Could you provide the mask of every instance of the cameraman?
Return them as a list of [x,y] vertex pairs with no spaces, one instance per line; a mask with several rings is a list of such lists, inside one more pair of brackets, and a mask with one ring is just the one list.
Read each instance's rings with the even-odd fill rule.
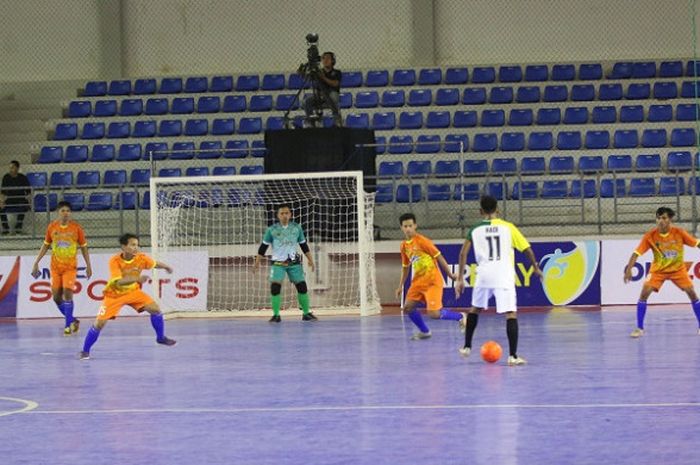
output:
[[6,235],[10,234],[10,226],[7,215],[9,213],[13,213],[17,215],[16,224],[14,230],[15,234],[22,234],[23,223],[25,215],[30,206],[28,197],[31,192],[31,188],[28,178],[23,174],[19,172],[20,165],[18,161],[12,160],[10,163],[9,172],[2,177],[2,182],[0,186],[0,222],[2,225],[2,235]]
[[339,105],[339,101],[340,83],[342,74],[341,71],[334,68],[335,62],[335,56],[333,52],[324,52],[322,56],[322,62],[323,68],[314,76],[313,83],[315,92],[307,96],[304,101],[304,107],[306,115],[306,122],[313,122],[313,114],[316,109],[321,114],[323,108],[330,108],[333,114],[335,127],[340,127],[342,124]]

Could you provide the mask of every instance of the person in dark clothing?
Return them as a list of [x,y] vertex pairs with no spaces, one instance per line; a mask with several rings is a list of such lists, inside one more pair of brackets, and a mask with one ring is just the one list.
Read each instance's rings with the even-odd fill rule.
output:
[[340,127],[342,122],[339,105],[339,101],[340,83],[342,75],[341,71],[334,68],[335,62],[335,56],[333,52],[324,52],[322,56],[322,67],[316,78],[313,82],[316,91],[308,95],[304,101],[304,107],[306,115],[306,120],[311,126],[315,126],[313,115],[315,111],[321,112],[323,108],[330,108],[333,114],[335,127]]
[[31,192],[31,188],[28,178],[23,174],[19,172],[20,165],[18,161],[14,160],[10,162],[9,172],[4,175],[0,189],[0,196],[3,200],[2,210],[0,208],[0,221],[2,225],[2,234],[6,235],[10,234],[10,227],[7,214],[12,213],[16,214],[17,218],[14,230],[16,234],[22,234],[23,222],[25,217],[25,213],[29,210],[29,202],[28,197]]

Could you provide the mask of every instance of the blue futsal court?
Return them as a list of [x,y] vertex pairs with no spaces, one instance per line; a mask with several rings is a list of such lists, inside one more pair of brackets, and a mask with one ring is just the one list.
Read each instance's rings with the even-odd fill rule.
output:
[[[86,362],[76,360],[88,322],[77,338],[62,338],[60,320],[22,321],[0,323],[0,464],[15,464],[373,464],[700,464],[700,338],[690,306],[665,307],[650,307],[646,335],[638,341],[627,337],[635,322],[633,309],[557,310],[520,313],[520,352],[530,363],[524,367],[507,367],[504,358],[495,365],[486,364],[476,355],[464,360],[457,352],[464,339],[455,322],[429,320],[433,339],[409,342],[412,325],[398,316],[356,317],[325,317],[316,323],[302,323],[298,314],[284,316],[282,325],[271,325],[261,318],[212,320],[171,320],[166,323],[167,334],[179,341],[175,348],[156,346],[148,318],[124,318],[109,324]],[[483,314],[474,337],[475,348],[487,339],[496,339],[507,349],[504,320],[491,312]]]

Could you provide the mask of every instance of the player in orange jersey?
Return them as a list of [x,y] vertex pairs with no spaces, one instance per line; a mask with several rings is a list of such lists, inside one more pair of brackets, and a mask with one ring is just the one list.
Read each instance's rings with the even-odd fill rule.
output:
[[671,208],[662,207],[656,210],[656,219],[657,227],[646,233],[630,258],[624,272],[624,283],[630,282],[632,275],[632,269],[636,262],[638,257],[651,249],[653,253],[653,261],[649,273],[641,291],[637,307],[637,328],[629,335],[634,338],[640,338],[644,333],[644,320],[648,298],[652,292],[658,292],[666,280],[670,280],[687,294],[690,300],[700,327],[700,302],[694,289],[684,262],[683,255],[684,244],[695,248],[700,245],[700,241],[686,231],[671,224],[675,213]]
[[408,267],[412,268],[412,281],[404,300],[403,308],[413,323],[418,327],[419,331],[413,335],[412,339],[426,339],[431,337],[431,332],[423,320],[420,313],[416,307],[422,302],[426,305],[428,315],[432,318],[437,319],[457,320],[463,327],[466,320],[462,313],[443,308],[442,302],[444,281],[439,267],[453,280],[457,279],[456,275],[452,273],[445,259],[430,239],[416,232],[417,225],[415,216],[410,213],[401,215],[399,219],[400,224],[406,240],[401,243],[402,271],[399,285],[395,293],[400,298],[404,284],[408,276]]
[[172,268],[167,264],[157,261],[143,253],[139,252],[139,239],[137,235],[126,233],[119,238],[122,252],[113,256],[109,261],[110,277],[103,293],[104,297],[94,324],[89,330],[84,342],[83,350],[78,357],[82,360],[89,359],[91,347],[97,340],[102,329],[110,319],[115,319],[123,306],[127,305],[133,308],[138,312],[147,311],[150,315],[151,323],[156,333],[156,343],[168,346],[176,345],[176,341],[165,336],[164,331],[164,320],[158,303],[141,289],[141,285],[150,278],[145,275],[141,275],[141,271],[157,268],[165,270],[172,274]]
[[73,292],[77,275],[77,249],[80,248],[86,265],[86,274],[89,279],[92,275],[92,269],[85,236],[83,229],[79,224],[71,219],[71,204],[66,201],[62,201],[57,204],[58,219],[50,223],[47,228],[44,242],[34,263],[31,273],[33,277],[38,278],[40,274],[38,267],[41,260],[51,247],[52,252],[50,268],[51,284],[53,299],[59,310],[65,317],[64,336],[78,333],[80,321],[73,317],[74,306],[73,301]]

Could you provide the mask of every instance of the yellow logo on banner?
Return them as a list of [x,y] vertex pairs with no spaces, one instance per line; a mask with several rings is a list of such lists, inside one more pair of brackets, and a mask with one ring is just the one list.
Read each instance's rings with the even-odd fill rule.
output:
[[565,253],[560,249],[556,249],[554,253],[544,256],[540,262],[544,277],[543,283],[543,289],[548,300],[554,305],[566,305],[578,298],[588,287],[596,272],[598,265],[600,253],[599,243],[595,241],[587,241],[583,242],[574,242],[575,248]]

